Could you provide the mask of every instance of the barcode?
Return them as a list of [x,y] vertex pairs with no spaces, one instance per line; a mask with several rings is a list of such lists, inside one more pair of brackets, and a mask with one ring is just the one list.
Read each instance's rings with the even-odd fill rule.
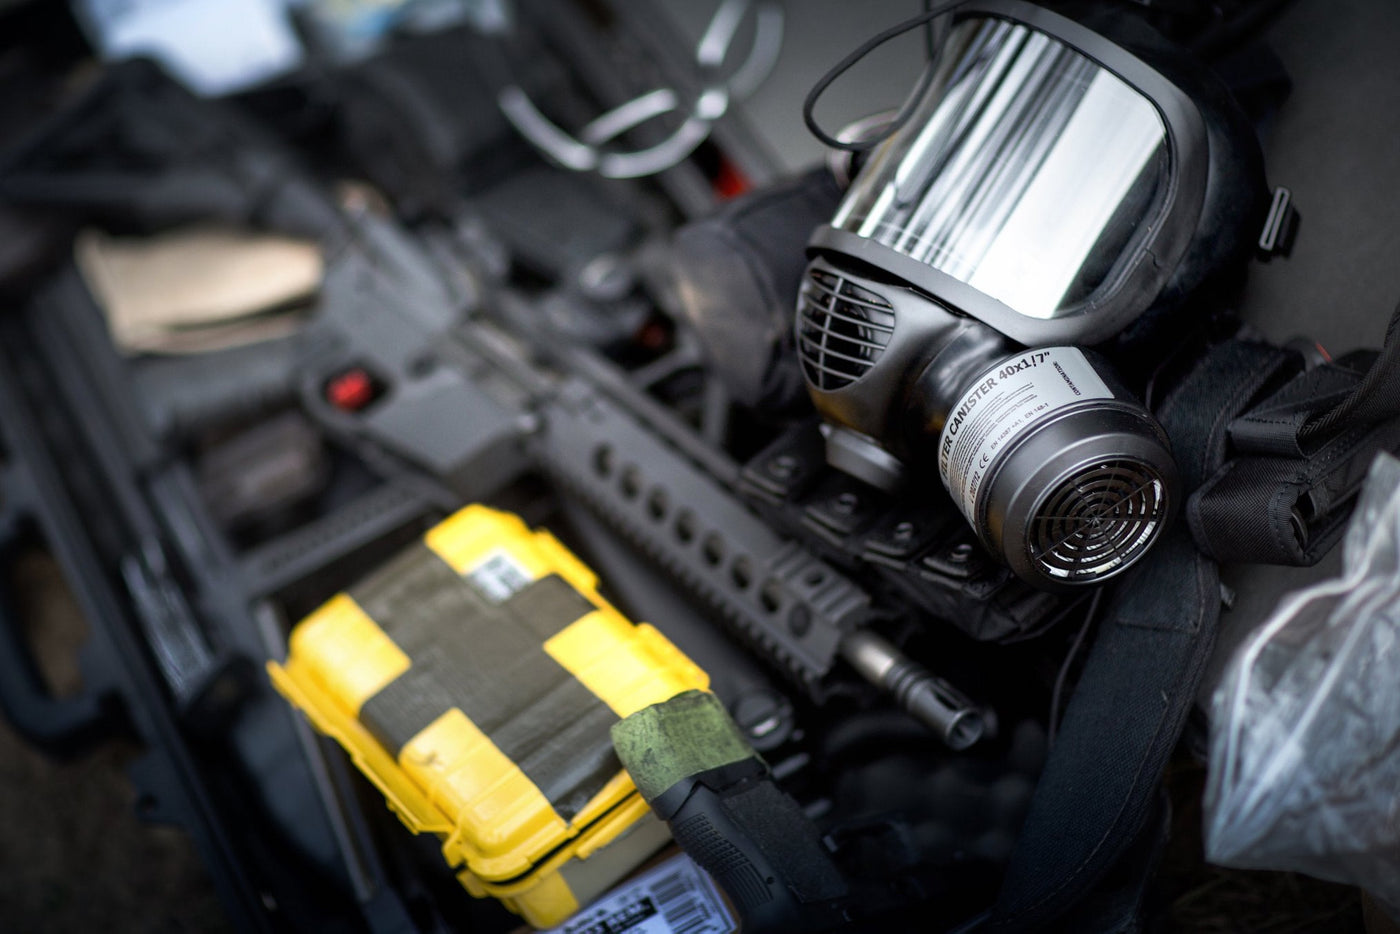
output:
[[703,931],[723,931],[723,927],[709,925],[715,917],[709,906],[707,894],[700,891],[688,867],[684,867],[652,883],[651,892],[664,919],[670,927],[672,934],[699,934]]
[[532,578],[505,551],[497,551],[470,572],[469,579],[481,593],[494,603],[502,603],[532,582]]
[[581,912],[566,924],[543,934],[693,934],[732,934],[738,929],[733,918],[710,879],[683,854],[678,854],[654,868],[632,879]]
[[567,934],[619,934],[632,930],[657,914],[657,910],[650,899],[644,898],[637,901],[628,903],[604,917],[599,918],[586,926],[576,928],[572,925],[567,928]]

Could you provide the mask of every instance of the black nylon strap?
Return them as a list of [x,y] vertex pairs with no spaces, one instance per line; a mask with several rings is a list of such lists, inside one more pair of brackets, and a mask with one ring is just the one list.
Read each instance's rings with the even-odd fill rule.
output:
[[[1160,776],[1181,732],[1214,643],[1219,614],[1219,581],[1216,565],[1197,550],[1186,526],[1179,523],[1114,591],[1039,784],[989,924],[996,930],[1039,930],[1061,917],[1103,879],[1138,837],[1153,809]],[[1159,417],[1171,440],[1186,489],[1196,486],[1224,460],[1229,422],[1289,365],[1289,356],[1267,345],[1234,341],[1215,347],[1169,397]]]
[[1374,354],[1369,354],[1366,361],[1349,359],[1343,362],[1323,364],[1296,376],[1274,394],[1239,417],[1229,427],[1230,440],[1236,451],[1253,455],[1305,457],[1303,431],[1309,421],[1346,401],[1357,389]]
[[1187,506],[1187,517],[1201,550],[1218,560],[1311,566],[1333,546],[1343,532],[1354,499],[1376,452],[1400,448],[1400,307],[1388,325],[1385,347],[1379,352],[1362,351],[1302,373],[1229,427],[1237,455],[1194,492]]
[[1344,430],[1307,457],[1240,457],[1227,464],[1189,499],[1187,510],[1189,522],[1201,550],[1218,560],[1301,566],[1316,564],[1339,540],[1373,458],[1379,451],[1400,449],[1400,417],[1377,424]]
[[1300,434],[1305,443],[1317,441],[1344,427],[1359,427],[1373,424],[1400,414],[1400,305],[1389,321],[1382,351],[1357,389],[1341,404],[1309,421]]

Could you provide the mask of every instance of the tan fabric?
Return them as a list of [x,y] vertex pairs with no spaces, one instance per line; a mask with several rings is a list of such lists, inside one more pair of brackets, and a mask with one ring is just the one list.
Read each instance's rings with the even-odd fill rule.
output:
[[75,241],[76,264],[106,315],[113,342],[124,352],[192,353],[237,346],[291,333],[300,325],[301,316],[291,310],[315,296],[323,273],[323,260],[315,243],[282,237],[198,225],[147,238],[117,238],[95,230],[84,230]]

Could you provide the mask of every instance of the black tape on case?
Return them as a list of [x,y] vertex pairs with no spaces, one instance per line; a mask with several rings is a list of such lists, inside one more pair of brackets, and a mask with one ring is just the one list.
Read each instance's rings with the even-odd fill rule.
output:
[[350,596],[411,660],[411,667],[363,704],[358,717],[375,738],[396,757],[405,745],[450,709],[458,709],[522,770],[564,820],[571,820],[621,768],[611,745],[609,731],[618,716],[544,650],[543,643],[596,607],[557,574],[532,582],[496,606],[424,544],[419,544],[351,591]]

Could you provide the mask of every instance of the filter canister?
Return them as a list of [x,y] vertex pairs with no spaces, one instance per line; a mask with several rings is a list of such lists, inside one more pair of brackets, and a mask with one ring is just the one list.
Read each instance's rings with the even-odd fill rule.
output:
[[938,444],[938,468],[944,486],[984,543],[1022,577],[1050,587],[1100,582],[1127,569],[1152,546],[1169,517],[1176,484],[1175,465],[1161,429],[1137,401],[1111,385],[1078,347],[1036,348],[1001,360],[972,381],[946,415]]

